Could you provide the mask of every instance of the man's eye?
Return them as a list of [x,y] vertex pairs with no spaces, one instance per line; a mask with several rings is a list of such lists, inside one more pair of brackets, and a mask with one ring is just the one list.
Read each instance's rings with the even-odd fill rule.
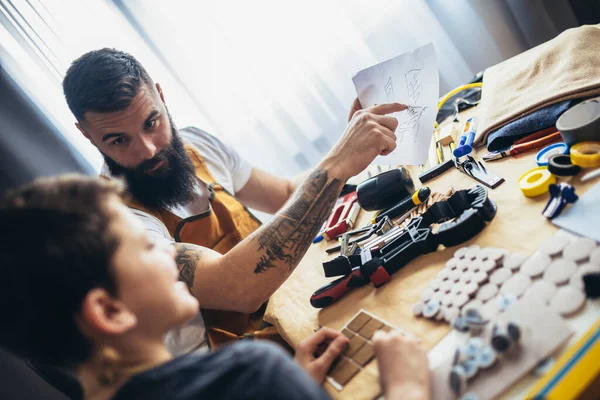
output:
[[150,129],[154,127],[155,127],[157,121],[156,120],[152,120],[147,122],[146,121],[145,127],[146,129]]
[[118,138],[112,142],[112,145],[120,145],[124,143],[125,142],[125,138],[124,137],[120,137]]

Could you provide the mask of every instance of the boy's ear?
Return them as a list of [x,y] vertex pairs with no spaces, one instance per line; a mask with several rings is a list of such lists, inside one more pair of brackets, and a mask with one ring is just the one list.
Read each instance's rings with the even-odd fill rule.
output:
[[137,320],[136,316],[120,301],[111,296],[105,289],[97,288],[87,293],[82,304],[79,320],[85,330],[92,335],[96,334],[113,336],[123,334],[135,327]]

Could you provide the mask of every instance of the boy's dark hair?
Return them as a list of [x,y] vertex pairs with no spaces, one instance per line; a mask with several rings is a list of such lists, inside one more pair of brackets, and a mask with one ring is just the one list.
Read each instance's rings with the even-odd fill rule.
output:
[[114,195],[123,196],[123,185],[119,182],[73,175],[60,177],[40,179],[7,194],[0,202],[0,309],[2,313],[2,327],[0,331],[0,345],[23,357],[39,363],[70,368],[86,360],[91,354],[91,344],[78,328],[75,319],[84,298],[91,289],[100,287],[104,288],[114,295],[116,290],[111,268],[113,256],[119,241],[109,232],[110,216],[107,206],[107,199]]
[[152,80],[145,69],[132,55],[115,49],[104,48],[86,53],[74,61],[68,70],[63,81],[63,89],[69,108],[79,122],[84,120],[84,114],[89,111],[100,112],[110,112],[121,111],[128,107],[133,99],[137,94],[142,83],[153,85]]

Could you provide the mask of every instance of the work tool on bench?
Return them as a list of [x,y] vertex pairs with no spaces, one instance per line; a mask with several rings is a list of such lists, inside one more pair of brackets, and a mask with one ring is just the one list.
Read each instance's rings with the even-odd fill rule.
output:
[[[351,245],[355,243],[359,243],[373,236],[374,234],[378,236],[382,235],[393,228],[389,218],[384,218],[379,221],[373,224],[368,225],[362,228],[352,231],[347,232],[343,235],[348,237],[347,245]],[[330,248],[325,251],[329,254],[342,250],[341,244]],[[357,234],[362,234],[353,238],[349,238],[352,236],[359,235]]]
[[456,168],[463,173],[475,180],[493,189],[503,183],[504,179],[496,175],[487,169],[481,161],[476,161],[472,156],[468,155],[466,159],[460,162],[457,158],[453,159]]
[[358,198],[356,192],[351,192],[338,199],[333,208],[333,210],[328,219],[324,230],[323,231],[322,236],[327,240],[331,240],[344,232],[353,227],[361,207],[357,202]]
[[405,199],[394,206],[377,215],[372,222],[376,223],[386,217],[392,219],[400,215],[404,214],[425,201],[430,197],[431,191],[429,187],[425,186],[418,190],[410,197]]
[[[423,214],[413,219],[404,230],[400,229],[396,237],[388,243],[370,251],[372,258],[364,263],[357,266],[353,265],[348,258],[346,264],[338,263],[335,267],[335,272],[329,265],[323,264],[326,276],[345,275],[319,289],[311,296],[310,303],[316,308],[322,308],[332,303],[354,288],[363,286],[370,282],[376,287],[382,286],[390,280],[392,274],[420,255],[435,251],[440,244],[449,247],[454,246],[469,240],[483,230],[487,223],[493,219],[497,209],[496,205],[488,196],[487,190],[479,184],[468,190],[458,191],[447,200],[435,203]],[[432,224],[441,224],[435,233],[431,229]]]
[[509,149],[498,151],[489,152],[483,156],[483,160],[488,161],[494,161],[532,151],[554,143],[562,141],[562,138],[559,132],[553,127],[541,130],[516,141]]
[[558,184],[550,184],[549,186],[550,198],[543,211],[542,215],[548,219],[552,219],[560,214],[567,204],[573,203],[577,201],[578,197],[575,192],[575,188],[571,185],[565,182],[562,182]]
[[435,166],[419,175],[418,178],[421,183],[425,183],[431,180],[445,172],[455,166],[454,159],[450,158],[442,163]]
[[466,120],[466,122],[462,133],[458,140],[458,144],[456,148],[453,152],[454,157],[459,158],[467,155],[471,153],[473,149],[473,144],[476,132],[477,121],[474,116]]
[[401,168],[389,170],[366,180],[358,185],[356,191],[360,205],[364,209],[368,211],[373,211],[385,209],[396,204],[401,200],[411,195],[415,190],[413,181],[407,169]]

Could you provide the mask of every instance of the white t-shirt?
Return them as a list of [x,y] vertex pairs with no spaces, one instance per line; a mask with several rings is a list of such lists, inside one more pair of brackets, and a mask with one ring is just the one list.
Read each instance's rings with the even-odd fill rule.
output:
[[[208,169],[216,181],[229,192],[234,194],[244,187],[250,178],[252,168],[250,164],[239,156],[236,152],[224,144],[215,137],[195,127],[188,127],[178,130],[184,143],[191,145],[201,154]],[[208,347],[204,322],[199,312],[194,319],[182,327],[169,331],[165,338],[165,343],[169,350],[176,356],[194,352],[206,351]],[[206,189],[199,188],[196,199],[184,205],[168,210],[182,219],[205,212],[209,209],[210,205],[208,198],[209,194]],[[175,242],[163,223],[157,218],[143,211],[132,209],[133,212],[141,218],[152,240],[166,240],[170,242]],[[102,174],[108,176],[110,175],[106,164],[102,169]]]

